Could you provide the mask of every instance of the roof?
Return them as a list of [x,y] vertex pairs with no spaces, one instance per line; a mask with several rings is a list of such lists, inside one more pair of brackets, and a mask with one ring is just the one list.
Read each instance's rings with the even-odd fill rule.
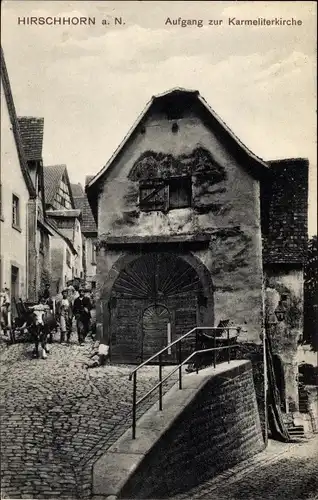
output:
[[306,257],[308,221],[308,171],[309,163],[307,159],[301,158],[291,158],[279,160],[273,160],[269,162],[271,174],[261,186],[261,207],[263,242],[263,262],[267,264],[304,264]]
[[47,210],[46,212],[50,217],[63,218],[79,218],[81,215],[81,211],[78,209],[66,209],[64,210]]
[[90,183],[90,181],[96,176],[92,175],[89,175],[85,177],[85,186]]
[[[75,207],[80,210],[82,215],[81,228],[82,233],[97,233],[97,228],[91,208],[86,195],[80,183],[71,185],[74,199]],[[95,176],[90,175],[85,177],[85,185],[87,185],[90,180]]]
[[92,211],[87,198],[85,194],[84,196],[80,197],[74,198],[75,205],[77,209],[81,210],[82,214],[81,230],[83,234],[88,233],[97,233],[97,228]]
[[81,184],[79,183],[77,184],[71,184],[71,188],[74,200],[76,197],[80,197],[84,196],[84,191]]
[[41,160],[42,158],[43,135],[44,131],[44,118],[30,117],[18,117],[18,122],[23,145],[24,150],[27,161],[37,160]]
[[67,168],[65,164],[58,164],[60,165],[45,166],[43,170],[44,176],[44,181],[45,201],[47,205],[52,205],[57,191],[59,187],[63,174],[65,173],[66,178],[70,193],[71,202],[74,208],[74,201],[71,186],[68,175]]
[[36,190],[28,170],[27,164],[27,160],[26,155],[24,151],[22,139],[15,108],[11,87],[6,65],[4,57],[3,49],[1,47],[1,55],[0,59],[1,71],[1,79],[3,84],[3,88],[7,105],[15,141],[21,169],[25,182],[29,192],[30,197],[35,198],[36,196]]
[[204,110],[208,112],[214,123],[221,127],[223,132],[226,134],[228,140],[231,140],[237,148],[262,169],[268,169],[268,165],[260,158],[253,153],[246,147],[226,124],[221,119],[209,105],[197,90],[188,90],[178,87],[152,97],[145,107],[128,133],[105,165],[89,182],[84,189],[88,192],[93,186],[105,173],[112,166],[113,162],[129,140],[152,106],[157,102],[168,97],[171,98],[182,95],[194,98],[202,105]]
[[308,167],[310,161],[306,158],[296,157],[298,158],[286,158],[282,159],[270,160],[266,162],[269,166],[270,168],[274,169],[278,167],[283,168],[287,166],[288,167],[293,166]]

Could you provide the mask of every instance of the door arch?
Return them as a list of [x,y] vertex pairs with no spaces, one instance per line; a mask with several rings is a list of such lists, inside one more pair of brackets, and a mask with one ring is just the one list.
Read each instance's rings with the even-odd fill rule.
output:
[[[116,362],[129,362],[139,363],[167,345],[168,336],[167,323],[171,324],[171,337],[172,341],[201,323],[202,307],[208,308],[201,299],[205,294],[198,271],[188,261],[177,254],[159,251],[136,255],[119,273],[112,289],[109,303],[116,305],[111,307],[109,329],[112,360]],[[186,353],[191,347],[184,341],[184,348]],[[174,356],[168,354],[168,359],[174,363]],[[212,291],[209,297],[213,300]]]

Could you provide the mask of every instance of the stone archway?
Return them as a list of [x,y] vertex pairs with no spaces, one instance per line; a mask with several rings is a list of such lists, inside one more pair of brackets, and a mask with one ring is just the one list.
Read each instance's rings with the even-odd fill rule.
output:
[[[186,259],[181,255],[170,252],[149,252],[141,254],[124,256],[125,265],[121,262],[116,262],[110,274],[116,278],[110,291],[107,302],[108,320],[106,325],[110,342],[112,360],[118,362],[128,362],[139,363],[144,358],[143,349],[143,314],[146,309],[159,304],[168,310],[171,318],[171,341],[198,325],[204,324],[207,316],[213,317],[213,291],[211,278],[207,277],[208,272],[204,265],[194,257],[188,254]],[[151,342],[148,337],[146,352],[148,357],[158,351],[163,346],[157,341]],[[153,330],[153,339],[161,336]],[[209,309],[209,314],[204,314],[201,309]],[[105,311],[105,295],[101,294]],[[195,266],[191,265],[189,261],[194,262]]]

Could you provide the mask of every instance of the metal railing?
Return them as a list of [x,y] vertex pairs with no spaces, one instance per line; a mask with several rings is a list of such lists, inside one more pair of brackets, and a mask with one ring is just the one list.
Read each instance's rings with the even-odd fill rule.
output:
[[[228,363],[230,363],[231,348],[237,347],[239,344],[230,344],[230,330],[234,330],[238,333],[242,330],[242,326],[232,326],[228,327],[196,327],[169,344],[165,347],[153,355],[134,369],[129,375],[129,380],[133,380],[133,392],[132,415],[132,439],[136,439],[136,414],[137,406],[150,396],[156,389],[159,389],[159,410],[162,411],[162,404],[163,396],[162,389],[163,383],[167,380],[177,371],[179,372],[179,389],[182,390],[182,367],[197,355],[209,352],[213,352],[213,366],[215,369],[216,363],[216,352],[222,350],[228,350]],[[137,372],[146,365],[152,362],[152,361],[158,358],[159,382],[155,385],[143,396],[137,401]],[[162,355],[173,346],[178,344],[178,365],[164,378],[162,378]],[[181,341],[195,332],[195,351],[190,354],[186,359],[182,361]],[[215,336],[208,338],[214,342],[214,347],[205,349],[198,349],[199,342],[198,333],[201,330],[215,331]],[[216,347],[216,340],[227,340],[227,345],[218,347]],[[216,334],[218,331],[227,332],[227,337],[217,337]],[[197,362],[195,372],[199,373],[199,366]]]

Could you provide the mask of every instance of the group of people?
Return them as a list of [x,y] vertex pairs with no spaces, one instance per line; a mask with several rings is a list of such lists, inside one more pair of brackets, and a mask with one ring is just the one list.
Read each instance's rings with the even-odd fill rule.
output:
[[[73,320],[75,319],[79,345],[82,345],[90,331],[91,326],[91,315],[94,305],[92,300],[88,293],[82,288],[71,286],[63,290],[60,296],[56,297],[55,301],[51,298],[50,286],[48,283],[40,296],[37,304],[28,307],[28,310],[34,315],[35,323],[40,329],[45,326],[49,326],[49,328],[43,328],[47,331],[50,330],[51,341],[52,339],[52,332],[57,326],[60,333],[60,343],[69,343],[72,334],[73,326]],[[9,290],[5,287],[1,292],[1,326],[3,330],[10,329],[10,322],[9,318],[10,310],[10,301]],[[29,326],[27,321],[22,321],[23,325],[19,325],[19,330],[23,330]]]
[[85,291],[82,287],[78,290],[70,288],[62,291],[62,298],[56,302],[56,309],[55,313],[60,329],[60,343],[69,343],[72,332],[73,318],[75,318],[79,344],[82,345],[90,330],[91,316],[91,312],[93,305],[89,296],[85,295]]

